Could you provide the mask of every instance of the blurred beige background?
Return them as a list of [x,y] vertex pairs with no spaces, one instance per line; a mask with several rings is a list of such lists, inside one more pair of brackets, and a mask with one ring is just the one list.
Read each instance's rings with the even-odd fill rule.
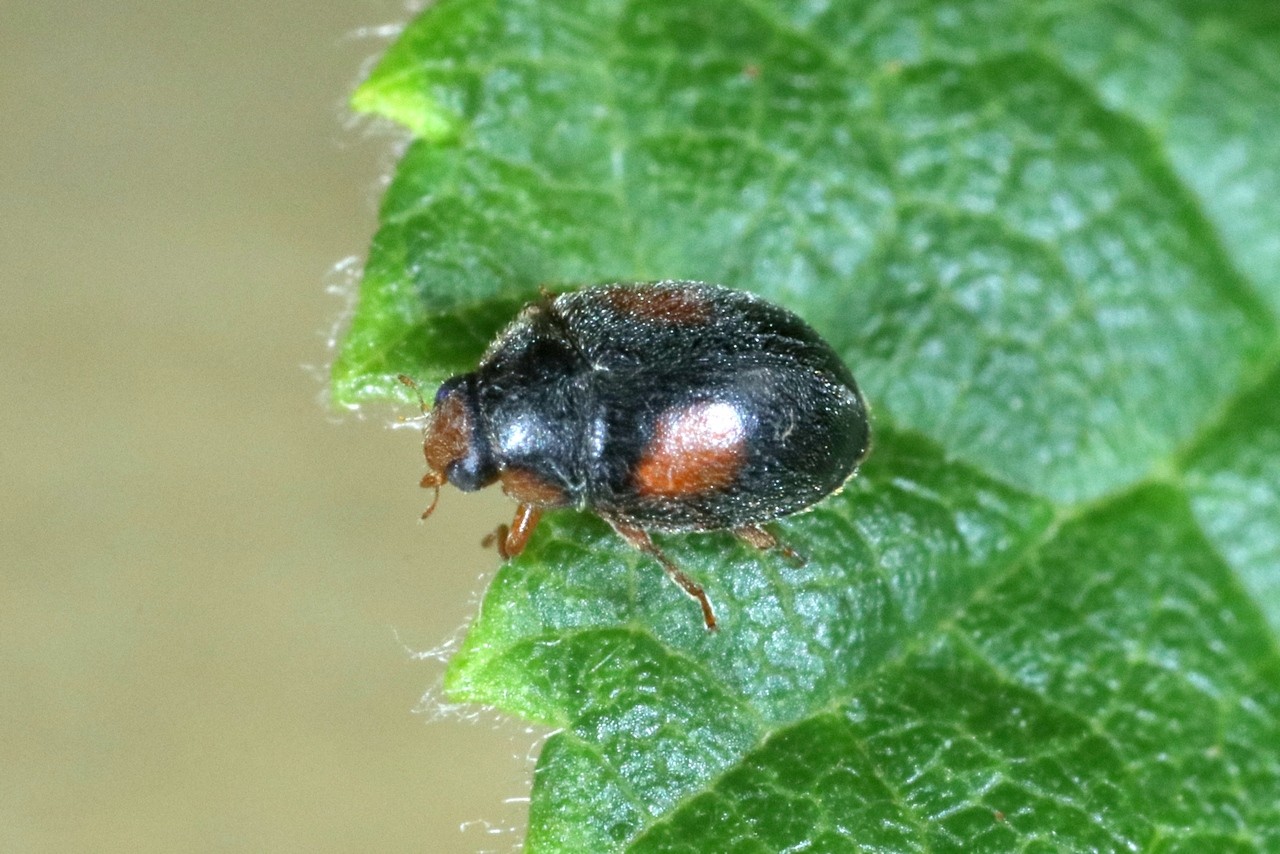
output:
[[325,335],[343,304],[324,290],[341,258],[363,254],[374,227],[380,177],[392,161],[390,136],[345,123],[344,97],[385,39],[357,29],[405,19],[401,5],[385,0],[178,3],[153,0],[57,3],[0,0],[0,274],[4,281],[0,331],[0,531],[0,851],[505,851],[518,841],[518,831],[490,832],[523,822],[532,734],[486,714],[477,722],[413,712],[442,667],[412,654],[438,645],[465,623],[496,560],[477,541],[511,511],[499,496],[445,495],[431,524],[419,526],[421,456],[415,432],[386,429],[393,411],[335,416],[320,403],[321,383],[302,366],[326,363]]

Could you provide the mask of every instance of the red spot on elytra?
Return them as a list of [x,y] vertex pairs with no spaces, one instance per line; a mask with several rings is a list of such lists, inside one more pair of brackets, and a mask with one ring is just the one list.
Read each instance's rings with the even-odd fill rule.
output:
[[664,413],[658,421],[654,437],[644,451],[635,469],[634,477],[637,490],[643,496],[678,497],[692,495],[730,486],[735,480],[746,457],[746,431],[740,414],[736,407],[726,402],[703,402]]
[[699,294],[687,289],[666,288],[656,287],[651,290],[627,287],[617,287],[607,292],[607,300],[617,313],[645,321],[682,326],[699,326],[711,321],[713,308],[710,302]]

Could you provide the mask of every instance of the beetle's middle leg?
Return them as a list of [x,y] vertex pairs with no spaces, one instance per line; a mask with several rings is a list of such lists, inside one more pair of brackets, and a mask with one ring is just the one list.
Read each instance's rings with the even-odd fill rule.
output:
[[715,631],[718,627],[717,619],[704,589],[676,566],[674,562],[653,542],[647,531],[615,521],[609,520],[615,530],[634,547],[656,559],[662,566],[670,579],[680,586],[685,593],[698,602],[701,608],[707,630]]

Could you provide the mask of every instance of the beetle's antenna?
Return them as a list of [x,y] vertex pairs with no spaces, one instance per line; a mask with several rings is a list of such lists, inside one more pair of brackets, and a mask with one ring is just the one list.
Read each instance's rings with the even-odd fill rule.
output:
[[422,513],[420,518],[425,521],[435,510],[438,501],[442,479],[439,473],[434,471],[429,471],[423,478],[419,485],[425,488],[431,488],[434,490],[432,499],[430,504]]
[[[420,486],[424,488],[430,488],[434,490],[431,502],[421,515],[421,519],[425,520],[433,513],[438,502],[440,487],[443,481],[441,473],[433,469],[428,460],[428,470],[420,482]],[[426,456],[426,446],[431,420],[431,413],[427,407],[419,384],[412,378],[404,374],[400,374],[396,376],[400,382],[413,390],[418,398],[423,419],[423,430],[424,456]]]
[[405,374],[398,374],[397,378],[399,382],[413,390],[419,401],[421,413],[424,417],[429,415],[429,411],[427,407],[419,384],[412,378]]

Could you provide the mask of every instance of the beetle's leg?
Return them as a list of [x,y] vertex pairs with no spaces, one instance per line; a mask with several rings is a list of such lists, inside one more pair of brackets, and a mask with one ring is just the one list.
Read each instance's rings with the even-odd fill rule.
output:
[[482,542],[483,546],[487,547],[496,543],[500,556],[505,560],[519,555],[524,549],[540,518],[541,508],[531,504],[522,503],[518,507],[511,526],[500,525],[494,533],[486,536]]
[[656,545],[645,530],[610,520],[616,532],[634,547],[656,559],[663,567],[668,577],[683,589],[685,593],[699,603],[707,630],[716,631],[718,626],[714,612],[703,588],[678,568]]
[[794,564],[802,567],[806,562],[805,557],[791,547],[780,541],[778,537],[764,527],[752,525],[742,527],[734,530],[735,535],[745,542],[763,551],[776,550]]
[[505,546],[505,540],[510,529],[508,525],[504,524],[499,524],[494,531],[487,534],[482,538],[481,543],[482,548],[490,548],[496,545],[501,556]]
[[506,534],[500,546],[500,553],[505,558],[509,558],[519,555],[524,549],[539,521],[541,514],[541,508],[531,504],[519,504],[511,528]]

